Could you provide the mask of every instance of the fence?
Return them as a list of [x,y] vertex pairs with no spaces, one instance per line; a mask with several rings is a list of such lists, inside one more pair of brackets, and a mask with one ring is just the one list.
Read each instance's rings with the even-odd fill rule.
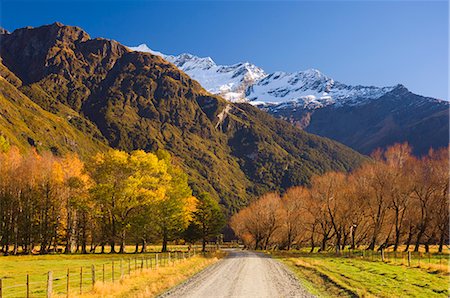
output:
[[[71,267],[64,272],[60,271],[49,271],[45,273],[45,281],[42,275],[38,277],[27,274],[23,283],[9,284],[7,279],[0,279],[0,298],[23,297],[46,297],[50,298],[54,295],[60,297],[69,297],[74,294],[79,295],[91,291],[97,283],[116,283],[127,277],[139,274],[146,270],[155,270],[160,267],[172,266],[176,263],[194,256],[199,253],[194,249],[191,251],[178,251],[163,253],[153,253],[142,255],[133,255],[131,258],[126,255],[120,255],[120,257],[93,264],[89,266]],[[215,246],[208,246],[208,252],[215,252]],[[35,278],[41,280],[35,282]]]
[[437,269],[447,269],[449,264],[449,255],[447,254],[428,253],[420,252],[413,252],[409,251],[405,252],[401,251],[393,252],[395,251],[386,251],[382,248],[380,251],[362,250],[355,250],[341,251],[340,255],[344,257],[355,258],[360,258],[366,260],[387,262],[393,264],[400,265],[404,265],[410,267],[422,267],[426,266],[430,267],[434,267]]

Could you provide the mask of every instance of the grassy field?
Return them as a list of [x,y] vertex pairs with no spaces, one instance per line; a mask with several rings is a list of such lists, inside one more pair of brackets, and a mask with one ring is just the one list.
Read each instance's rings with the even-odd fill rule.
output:
[[120,283],[112,284],[100,284],[94,288],[94,290],[84,295],[80,295],[77,297],[124,297],[122,298],[133,297],[139,298],[142,297],[153,297],[179,284],[208,266],[219,260],[223,255],[217,253],[211,256],[205,257],[198,255],[187,260],[181,261],[173,266],[169,266],[163,267],[157,270],[147,270],[140,274],[134,277],[125,279]]
[[[171,246],[172,253],[157,253],[151,252],[143,254],[112,254],[64,255],[60,254],[39,256],[14,256],[0,257],[0,276],[3,285],[3,298],[10,297],[25,297],[27,290],[27,274],[29,279],[29,292],[31,297],[44,297],[46,292],[48,272],[52,270],[53,284],[53,294],[65,297],[67,292],[67,276],[69,272],[69,291],[74,298],[81,293],[87,293],[91,296],[93,288],[92,280],[94,267],[96,284],[93,297],[127,297],[127,291],[132,291],[134,297],[140,291],[146,292],[147,297],[173,285],[183,279],[208,265],[217,258],[199,256],[198,252],[194,258],[192,252],[187,254],[187,246]],[[155,270],[157,260],[159,267]],[[166,276],[167,271],[171,275]],[[157,279],[159,283],[154,283]],[[115,290],[109,293],[111,289]]]
[[411,266],[408,267],[407,253],[400,253],[386,252],[384,263],[381,259],[381,253],[371,253],[361,251],[337,256],[331,253],[309,253],[303,251],[277,252],[272,254],[291,268],[299,278],[304,286],[312,293],[322,297],[333,297],[337,296],[348,297],[449,297],[449,263],[448,254],[439,255],[435,254],[412,254]]

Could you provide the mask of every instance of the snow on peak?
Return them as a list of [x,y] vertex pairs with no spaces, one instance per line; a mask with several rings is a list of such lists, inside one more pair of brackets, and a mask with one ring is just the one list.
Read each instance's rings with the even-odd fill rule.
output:
[[246,93],[246,98],[252,103],[260,105],[261,103],[273,105],[288,103],[305,108],[312,109],[319,108],[333,104],[339,106],[346,104],[351,105],[359,104],[368,100],[378,98],[391,90],[395,87],[387,87],[381,88],[377,87],[351,86],[337,82],[315,69],[309,69],[307,70],[293,73],[277,72],[269,75],[249,88]]
[[165,55],[160,52],[156,51],[154,51],[151,49],[145,44],[141,44],[135,47],[128,47],[130,50],[135,51],[150,53],[154,55],[156,55],[165,58]]
[[226,99],[233,102],[245,101],[245,93],[248,88],[260,79],[266,76],[266,73],[260,68],[248,62],[231,65],[218,65],[213,61],[211,57],[200,57],[190,54],[184,53],[176,56],[170,55],[165,55],[152,50],[144,44],[134,47],[127,47],[132,50],[146,52],[159,55],[168,61],[172,63],[185,72],[192,78],[197,81],[207,90],[212,93],[220,95]]
[[218,65],[209,57],[202,58],[189,54],[182,54],[178,56],[167,56],[166,59],[188,74],[192,78],[196,80],[207,90],[212,93],[220,95],[229,101],[236,102],[245,100],[245,93],[248,87],[255,83],[258,80],[266,76],[265,72],[261,69],[250,63],[240,63],[228,66],[224,65]]
[[211,68],[216,66],[215,62],[209,57],[201,58],[187,53],[183,53],[183,54],[176,56],[166,56],[166,60],[174,64],[181,69],[186,72],[189,73],[190,70],[207,70]]
[[247,101],[255,105],[284,106],[288,104],[310,109],[315,109],[330,105],[340,106],[345,105],[355,105],[363,103],[368,100],[375,99],[394,89],[394,87],[354,86],[346,85],[336,81],[315,69],[309,69],[302,71],[290,73],[280,71],[268,74],[262,69],[248,62],[226,65],[218,65],[209,57],[200,57],[186,53],[174,56],[160,53],[151,49],[144,43],[136,47],[129,47],[130,50],[146,52],[158,55],[175,65],[201,84],[207,90],[212,93],[217,94],[232,102]]

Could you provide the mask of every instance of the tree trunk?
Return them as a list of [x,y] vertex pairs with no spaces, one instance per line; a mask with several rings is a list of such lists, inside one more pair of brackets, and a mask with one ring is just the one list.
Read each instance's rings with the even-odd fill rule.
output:
[[439,238],[439,243],[438,252],[441,253],[443,252],[444,241],[445,237],[445,231],[441,231],[440,240]]
[[425,231],[425,228],[422,226],[419,231],[417,236],[415,245],[414,252],[418,252],[419,251],[419,247],[420,245],[421,239]]
[[395,237],[393,250],[395,253],[398,249],[400,238],[400,228],[399,230],[396,226]]
[[313,253],[315,248],[314,235],[314,233],[312,233],[311,236],[310,241],[311,239],[311,248],[310,253]]
[[81,253],[83,254],[87,254],[87,239],[86,230],[86,226],[84,222],[84,217],[83,219],[83,223],[81,239]]
[[67,216],[66,226],[67,224],[66,231],[66,235],[65,239],[66,243],[65,247],[64,254],[68,254],[71,253],[71,236],[72,228],[71,217],[71,213],[69,203],[69,199],[67,196],[66,200]]
[[259,243],[260,241],[259,237],[256,237],[255,242],[255,249],[256,251],[259,247]]
[[116,253],[115,248],[115,242],[114,240],[110,240],[110,246],[111,250],[110,253]]
[[320,250],[321,251],[325,251],[326,249],[326,244],[328,240],[328,237],[326,236],[324,236],[321,243]]
[[206,252],[206,238],[203,238],[202,241],[202,252]]
[[336,238],[335,249],[335,253],[338,254],[340,253],[340,249],[341,237],[341,233],[339,232],[340,233],[336,233]]
[[404,252],[407,252],[409,250],[409,246],[410,246],[413,234],[412,229],[411,227],[408,234],[407,242],[406,240],[406,246]]
[[147,251],[146,249],[147,243],[145,239],[142,239],[142,244],[141,253],[146,253]]
[[167,232],[165,229],[163,232],[163,236],[162,249],[161,251],[163,252],[167,252],[167,248],[168,238]]
[[122,254],[126,251],[124,250],[125,248],[125,241],[126,233],[124,229],[121,234],[120,242],[120,246],[119,253],[123,253]]

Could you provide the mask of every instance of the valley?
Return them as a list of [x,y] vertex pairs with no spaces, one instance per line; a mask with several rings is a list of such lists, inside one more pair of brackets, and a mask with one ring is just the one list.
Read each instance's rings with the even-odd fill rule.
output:
[[448,297],[450,281],[449,218],[449,136],[450,102],[444,96],[446,46],[447,4],[422,2],[262,1],[89,1],[5,1],[1,2],[0,42],[0,298],[15,297],[196,298],[331,297]]

